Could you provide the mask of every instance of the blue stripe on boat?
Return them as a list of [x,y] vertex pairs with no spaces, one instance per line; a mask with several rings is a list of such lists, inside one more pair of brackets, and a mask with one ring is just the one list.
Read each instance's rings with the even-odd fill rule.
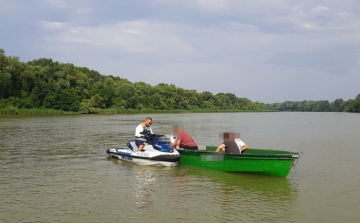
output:
[[117,149],[116,148],[116,152],[123,155],[131,155],[131,153],[124,152],[120,151]]

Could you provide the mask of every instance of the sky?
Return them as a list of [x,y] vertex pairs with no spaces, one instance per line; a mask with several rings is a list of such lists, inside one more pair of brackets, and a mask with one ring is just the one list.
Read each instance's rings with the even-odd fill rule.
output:
[[199,92],[208,91],[214,93],[233,93],[238,97],[266,103],[290,101],[316,100],[354,99],[360,92],[360,0],[275,0],[89,0],[0,0],[0,48],[4,49],[7,56],[17,56],[24,62],[39,58],[49,58],[64,63],[72,63],[76,66],[87,67],[104,75],[112,75],[127,79],[132,82],[144,82],[154,86],[160,83],[174,84],[178,87]]

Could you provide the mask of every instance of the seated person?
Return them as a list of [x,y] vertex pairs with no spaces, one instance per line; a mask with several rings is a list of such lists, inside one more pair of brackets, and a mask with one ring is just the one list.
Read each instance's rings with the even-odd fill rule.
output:
[[177,137],[176,141],[175,143],[171,143],[171,146],[175,147],[177,149],[182,148],[188,150],[198,150],[198,146],[197,145],[194,141],[193,139],[188,132],[184,130],[184,127],[173,126],[173,132],[174,134],[178,134]]
[[235,141],[237,144],[239,148],[240,152],[241,153],[245,151],[245,150],[249,148],[249,146],[243,142],[240,138],[240,133],[235,133]]
[[152,128],[150,126],[152,123],[152,118],[148,117],[147,117],[144,122],[145,123],[141,123],[136,127],[135,136],[135,143],[138,148],[137,152],[138,151],[140,151],[144,148],[144,144],[146,140],[144,135],[140,133],[146,131],[150,131],[151,134],[153,134]]
[[235,140],[235,134],[233,133],[223,133],[223,136],[224,142],[218,146],[218,147],[215,151],[215,152],[219,152],[220,150],[223,152],[233,154],[240,154],[240,151],[238,146],[234,140]]

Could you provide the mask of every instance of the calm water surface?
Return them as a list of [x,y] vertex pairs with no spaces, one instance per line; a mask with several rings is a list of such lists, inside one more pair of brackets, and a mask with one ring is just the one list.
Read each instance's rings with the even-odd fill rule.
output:
[[222,113],[218,114],[153,114],[153,130],[157,133],[171,133],[173,123],[185,126],[199,145],[220,145],[219,133],[226,131],[241,132],[241,138],[252,148],[278,149],[298,152],[302,152],[299,162],[286,178],[280,178],[219,172],[185,165],[174,167],[153,167],[141,166],[108,158],[105,149],[124,146],[128,139],[132,138],[137,124],[143,121],[146,115],[113,115],[109,116],[95,115],[48,117],[0,117],[0,222],[176,222],[227,222],[231,221],[244,222],[360,222],[360,215],[358,211],[360,204],[360,138],[360,114],[334,113]]

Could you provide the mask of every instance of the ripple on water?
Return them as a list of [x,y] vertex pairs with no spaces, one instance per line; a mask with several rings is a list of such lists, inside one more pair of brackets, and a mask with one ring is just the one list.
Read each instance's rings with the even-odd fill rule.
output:
[[[356,209],[359,203],[357,198],[359,179],[357,158],[359,154],[357,149],[359,126],[358,116],[350,115],[337,116],[314,114],[276,113],[267,114],[250,113],[234,114],[165,114],[153,115],[155,133],[170,133],[173,124],[183,125],[188,129],[200,145],[220,143],[218,133],[227,130],[228,126],[237,126],[248,145],[262,148],[275,147],[286,150],[300,151],[304,150],[304,155],[296,167],[286,179],[250,175],[234,174],[208,170],[185,165],[172,168],[149,167],[136,165],[107,158],[106,149],[124,146],[128,139],[133,137],[135,126],[142,121],[146,115],[110,116],[80,116],[13,118],[0,119],[0,166],[1,170],[0,185],[0,222],[166,222],[227,222],[231,221],[248,222],[326,222],[340,220],[356,223],[359,219]],[[344,145],[349,149],[341,153],[331,152],[331,148],[339,148]],[[328,122],[337,128],[329,127]],[[332,135],[336,133],[336,141]],[[304,214],[312,212],[311,216]]]

